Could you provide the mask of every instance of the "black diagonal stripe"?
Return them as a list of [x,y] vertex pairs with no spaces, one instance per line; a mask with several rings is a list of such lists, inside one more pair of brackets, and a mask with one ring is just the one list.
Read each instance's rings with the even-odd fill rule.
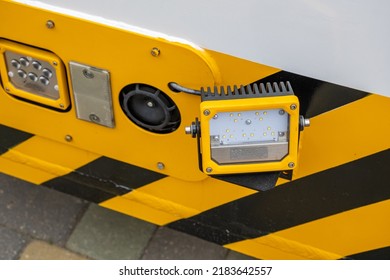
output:
[[390,260],[390,247],[383,247],[385,248],[381,248],[356,254],[348,256],[346,259],[365,260]]
[[296,180],[268,191],[254,194],[226,204],[202,213],[196,216],[171,223],[169,227],[196,235],[204,239],[221,244],[227,244],[242,240],[261,236],[345,211],[385,200],[390,198],[390,191],[389,182],[383,179],[383,174],[389,173],[390,163],[390,149],[328,170],[327,170]]
[[354,89],[334,84],[285,71],[281,71],[258,81],[259,82],[281,82],[290,81],[295,94],[297,95],[300,101],[301,114],[308,118],[310,118],[320,114],[363,98],[368,95],[368,93]]
[[132,165],[116,160],[105,157],[102,157],[68,174],[43,183],[46,186],[97,203],[101,202],[116,196],[125,194],[135,189],[166,177],[165,175],[149,170]]
[[0,124],[0,155],[6,152],[11,148],[27,140],[33,136],[35,135],[28,133]]

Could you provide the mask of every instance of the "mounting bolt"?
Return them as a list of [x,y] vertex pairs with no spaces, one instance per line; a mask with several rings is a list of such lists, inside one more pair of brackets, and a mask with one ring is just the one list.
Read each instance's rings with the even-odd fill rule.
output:
[[153,47],[155,48],[152,48],[151,53],[152,56],[157,57],[160,55],[160,49],[156,48],[158,47]]
[[94,76],[93,72],[86,68],[82,70],[83,75],[87,78],[89,79],[93,79],[94,77]]
[[210,115],[210,110],[206,109],[207,110],[204,110],[203,114],[206,116]]
[[309,127],[310,125],[310,119],[306,119],[305,117],[301,115],[299,121],[299,125],[300,131],[303,131],[305,127]]
[[165,167],[164,163],[160,162],[157,163],[157,167],[159,170],[163,170]]
[[210,173],[214,170],[210,167],[207,167],[206,170],[207,173]]
[[100,122],[100,118],[96,115],[94,114],[90,114],[89,117],[92,122],[100,123],[98,122]]
[[295,167],[295,163],[294,162],[290,162],[288,165],[289,168],[294,168]]
[[73,139],[74,138],[70,135],[67,135],[66,134],[65,139],[67,142],[71,142]]
[[297,109],[297,105],[295,104],[291,104],[290,107],[291,110],[296,110]]
[[55,27],[55,23],[51,20],[48,20],[46,23],[46,27],[49,29],[53,29]]

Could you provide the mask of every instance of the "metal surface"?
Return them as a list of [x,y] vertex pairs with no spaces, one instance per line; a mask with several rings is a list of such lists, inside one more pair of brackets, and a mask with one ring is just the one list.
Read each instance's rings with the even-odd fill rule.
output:
[[227,164],[257,162],[278,161],[285,157],[288,153],[288,142],[273,142],[269,143],[261,143],[255,144],[255,143],[239,145],[217,146],[211,146],[211,156],[214,161],[219,164]]
[[110,78],[109,72],[106,70],[95,68],[91,66],[73,62],[69,63],[71,74],[72,86],[76,109],[77,114],[77,118],[90,122],[113,128],[115,126],[112,105]]

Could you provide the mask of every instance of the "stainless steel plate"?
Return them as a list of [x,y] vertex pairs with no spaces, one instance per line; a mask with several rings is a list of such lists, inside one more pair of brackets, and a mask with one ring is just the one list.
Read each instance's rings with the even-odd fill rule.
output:
[[110,75],[108,71],[103,69],[99,69],[91,66],[74,62],[70,62],[70,69],[73,92],[76,108],[77,118],[90,122],[112,128],[115,126],[114,119],[110,81]]

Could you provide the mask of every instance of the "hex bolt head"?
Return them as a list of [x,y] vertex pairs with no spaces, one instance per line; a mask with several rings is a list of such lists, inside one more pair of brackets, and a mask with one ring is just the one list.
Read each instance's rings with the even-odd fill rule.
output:
[[206,170],[207,173],[210,173],[214,170],[210,167],[207,167]]
[[160,171],[161,170],[165,169],[165,164],[161,162],[159,162],[157,163],[157,167]]
[[210,114],[210,110],[207,109],[203,111],[203,113],[205,116],[209,116]]
[[295,104],[291,104],[290,107],[291,110],[296,110],[297,109],[297,105]]
[[67,135],[66,134],[65,139],[67,142],[71,142],[73,139],[74,138],[70,135]]
[[295,163],[294,162],[290,162],[288,165],[289,168],[294,168],[295,167]]
[[46,27],[49,29],[53,29],[55,27],[55,23],[51,20],[48,20],[46,23]]
[[152,48],[151,53],[152,56],[157,57],[160,55],[160,49],[156,48],[158,47],[153,47],[155,48]]

